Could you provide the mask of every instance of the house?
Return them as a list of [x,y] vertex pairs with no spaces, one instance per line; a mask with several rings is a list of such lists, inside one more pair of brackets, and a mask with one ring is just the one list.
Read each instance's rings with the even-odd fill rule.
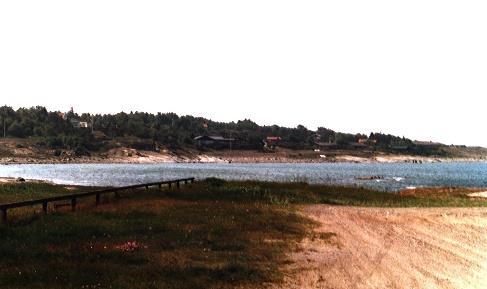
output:
[[227,138],[220,136],[212,136],[204,135],[202,136],[198,136],[193,139],[197,142],[196,143],[198,148],[204,148],[223,149],[227,149],[225,148],[231,149],[233,144],[236,140],[233,138]]
[[363,138],[359,138],[361,139],[358,139],[357,143],[367,145],[374,145],[378,142],[377,141],[376,139]]
[[279,142],[281,141],[281,137],[271,136],[267,136],[265,140],[263,140],[264,146],[264,148],[267,148],[274,149]]
[[101,131],[97,130],[98,131],[93,131],[92,134],[95,140],[100,141],[107,140],[109,139],[107,135]]
[[73,127],[78,128],[80,127],[80,121],[76,119],[70,119],[69,121]]
[[71,125],[75,128],[88,128],[89,126],[88,122],[78,121],[80,120],[74,119],[70,119],[70,121]]

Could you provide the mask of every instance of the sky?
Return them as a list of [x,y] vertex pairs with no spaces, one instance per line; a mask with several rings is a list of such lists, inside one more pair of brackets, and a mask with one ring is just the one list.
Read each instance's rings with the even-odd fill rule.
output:
[[65,1],[0,1],[0,105],[6,104],[16,108],[42,105],[51,110],[67,111],[72,106],[77,112],[110,113],[122,111],[172,112],[206,117],[218,121],[229,121],[249,118],[260,124],[275,124],[293,127],[301,124],[311,129],[323,126],[339,131],[354,133],[384,132],[419,140],[431,140],[445,143],[487,146],[487,16],[487,1],[413,0],[408,1],[374,0],[313,1],[259,0],[185,1],[107,1],[103,0]]

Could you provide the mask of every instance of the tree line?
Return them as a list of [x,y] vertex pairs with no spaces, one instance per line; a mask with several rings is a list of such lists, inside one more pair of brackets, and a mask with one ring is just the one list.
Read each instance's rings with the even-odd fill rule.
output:
[[[414,147],[413,142],[407,138],[378,133],[373,133],[369,135],[340,133],[327,128],[321,127],[314,132],[301,125],[291,128],[276,125],[268,126],[261,126],[252,121],[247,119],[234,122],[217,122],[201,117],[187,116],[180,116],[174,113],[153,113],[137,112],[109,114],[78,114],[71,110],[66,113],[48,111],[45,107],[39,106],[28,108],[20,108],[16,110],[8,106],[2,106],[0,110],[0,124],[3,129],[3,136],[21,138],[36,138],[40,144],[53,148],[62,148],[76,150],[81,153],[85,151],[94,151],[104,149],[111,140],[127,140],[132,139],[143,140],[134,143],[155,144],[173,149],[195,147],[194,137],[201,135],[216,135],[236,139],[234,147],[238,149],[262,149],[263,141],[269,136],[280,137],[279,146],[294,149],[311,149],[318,143],[333,143],[345,148],[348,144],[357,142],[361,139],[370,140],[374,148],[383,149],[391,149],[395,146],[403,146]],[[88,123],[88,128],[81,128],[75,124],[82,122]]]

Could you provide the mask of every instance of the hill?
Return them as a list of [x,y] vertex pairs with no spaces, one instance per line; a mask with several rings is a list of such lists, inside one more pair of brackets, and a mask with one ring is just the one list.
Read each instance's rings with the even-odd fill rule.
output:
[[380,133],[362,134],[348,134],[321,127],[314,131],[301,125],[291,128],[276,125],[262,126],[248,119],[231,122],[219,122],[201,117],[188,116],[180,116],[174,113],[160,113],[154,114],[139,112],[108,114],[76,114],[72,108],[69,112],[49,111],[43,106],[14,109],[4,105],[0,110],[0,124],[3,129],[0,133],[3,138],[0,148],[0,157],[44,159],[50,162],[60,158],[69,161],[75,158],[79,160],[94,161],[98,158],[102,160],[133,159],[136,163],[140,158],[156,162],[169,161],[212,161],[225,160],[286,161],[290,160],[325,161],[323,156],[329,157],[326,161],[340,160],[340,156],[349,156],[363,158],[396,156],[400,155],[433,158],[451,158],[482,159],[487,156],[487,150],[480,148],[469,148],[461,146],[449,146],[433,142],[419,142],[403,137]]

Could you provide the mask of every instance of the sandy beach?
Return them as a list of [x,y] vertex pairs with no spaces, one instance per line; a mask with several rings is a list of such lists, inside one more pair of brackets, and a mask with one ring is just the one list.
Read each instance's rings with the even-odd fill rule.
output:
[[58,157],[53,156],[49,154],[33,152],[19,153],[6,156],[0,157],[0,164],[46,164],[69,163],[131,163],[135,164],[154,163],[337,163],[426,163],[449,162],[485,162],[487,159],[470,157],[461,157],[449,158],[380,154],[368,156],[364,156],[342,153],[335,155],[318,155],[308,152],[304,153],[298,152],[287,151],[275,154],[265,153],[254,151],[192,152],[178,152],[164,151],[158,152],[137,150],[126,148],[120,148],[104,153],[99,153],[88,156],[83,156],[65,155]]
[[313,205],[302,208],[303,214],[320,223],[317,232],[331,234],[332,238],[325,240],[314,240],[306,239],[299,245],[299,249],[289,256],[294,263],[286,267],[286,283],[278,288],[304,289],[309,288],[332,288],[336,289],[355,288],[359,289],[374,288],[435,288],[480,289],[487,288],[487,208],[372,208],[342,207],[322,205]]

